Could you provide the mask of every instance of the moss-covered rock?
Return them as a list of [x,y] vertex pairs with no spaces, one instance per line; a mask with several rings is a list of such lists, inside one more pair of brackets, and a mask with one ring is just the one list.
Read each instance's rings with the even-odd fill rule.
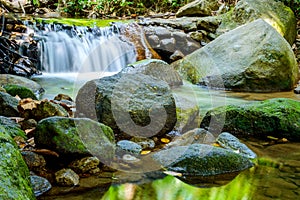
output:
[[16,144],[10,136],[1,130],[0,131],[0,178],[1,176],[0,183],[0,199],[28,200],[34,200],[35,198],[30,182],[30,176],[29,171]]
[[98,157],[101,162],[109,161],[113,158],[115,150],[114,137],[112,129],[102,124],[86,118],[77,118],[55,117],[50,117],[40,121],[37,126],[35,134],[35,143],[38,148],[46,148],[54,151],[58,153],[61,157],[76,158],[80,158],[93,155]]
[[[216,108],[208,112],[202,121],[200,126],[207,129],[211,120],[216,120],[215,123],[222,127],[223,126],[222,130],[227,131],[237,136],[250,136],[262,138],[266,138],[268,136],[272,136],[282,138],[286,138],[291,141],[300,141],[300,102],[295,100],[280,98],[273,99],[267,100],[261,102],[257,102],[240,106],[230,105]],[[224,115],[226,113],[226,121],[221,120],[220,116]],[[214,131],[214,127],[210,126],[210,131]]]
[[272,26],[292,45],[296,37],[296,19],[292,10],[281,2],[276,1],[272,0],[240,0],[236,5],[234,9],[223,16],[222,22],[218,30],[219,34],[229,30],[231,30],[241,25],[249,23],[257,19],[262,18]]
[[185,79],[194,83],[201,83],[213,88],[225,88],[229,90],[255,92],[269,92],[291,90],[298,80],[298,68],[294,54],[290,46],[275,29],[263,20],[261,19],[239,27],[220,36],[216,39],[205,46],[173,64],[179,71]]
[[248,158],[225,149],[204,144],[194,144],[187,146],[181,146],[173,147],[169,149],[160,151],[154,154],[153,157],[157,162],[163,166],[168,170],[175,172],[180,173],[184,176],[211,176],[230,173],[233,173],[244,170],[253,166],[253,164]]
[[6,91],[8,93],[13,96],[19,95],[18,96],[22,99],[27,98],[31,98],[35,100],[37,100],[37,98],[33,92],[28,88],[20,85],[14,84],[8,84],[3,87]]
[[6,74],[0,74],[0,85],[3,86],[11,84],[15,84],[20,85],[29,89],[39,98],[44,92],[44,89],[39,84],[32,80],[28,79],[24,77],[14,75]]
[[25,137],[26,137],[24,132],[25,131],[21,130],[21,126],[14,121],[9,118],[2,116],[0,116],[0,132],[4,132],[12,137],[18,136]]
[[218,0],[197,0],[193,1],[180,8],[176,14],[177,17],[190,16],[208,16],[212,15],[212,12],[218,10],[219,6]]
[[8,94],[3,92],[0,92],[0,115],[8,117],[14,117],[19,116],[19,113],[17,108],[18,104],[19,101],[15,98]]

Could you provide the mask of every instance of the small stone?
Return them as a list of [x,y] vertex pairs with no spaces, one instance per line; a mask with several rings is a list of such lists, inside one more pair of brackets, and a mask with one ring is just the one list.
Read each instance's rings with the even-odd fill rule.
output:
[[124,156],[123,154],[122,160],[123,158],[124,162],[129,163],[135,163],[140,161],[141,160],[129,154],[125,154]]
[[83,159],[73,161],[69,166],[71,168],[76,172],[79,173],[84,173],[89,172],[94,169],[98,168],[98,166],[100,163],[99,159],[96,157],[84,157],[86,158],[81,158]]
[[52,188],[52,186],[48,180],[42,177],[34,175],[31,175],[30,177],[30,181],[33,189],[34,191],[35,196],[37,197],[43,194],[48,191]]
[[43,156],[33,152],[29,151],[22,151],[21,153],[23,157],[23,158],[27,165],[30,170],[35,172],[39,172],[44,170],[46,165],[46,162]]
[[300,86],[298,86],[298,87],[294,89],[294,93],[299,94],[300,94]]
[[58,185],[65,186],[75,186],[79,184],[79,177],[73,170],[69,169],[63,169],[61,170],[56,172],[55,174],[55,178]]
[[134,142],[127,140],[122,140],[118,142],[117,143],[117,152],[122,154],[124,152],[135,154],[141,154],[139,153],[143,150],[142,149],[141,145],[138,144]]
[[142,147],[143,151],[145,149],[153,149],[155,146],[155,144],[154,140],[150,139],[151,138],[138,137],[134,137],[130,140],[138,144]]

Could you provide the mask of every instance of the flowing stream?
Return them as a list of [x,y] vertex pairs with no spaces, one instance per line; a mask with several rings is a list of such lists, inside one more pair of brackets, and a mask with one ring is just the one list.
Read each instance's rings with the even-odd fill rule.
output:
[[[140,181],[136,174],[122,175],[131,177],[133,183],[115,184],[113,173],[104,173],[99,177],[82,178],[79,188],[62,188],[54,187],[50,193],[39,199],[68,199],[72,200],[81,199],[162,199],[170,200],[185,199],[223,199],[294,199],[300,196],[300,165],[299,161],[300,155],[299,145],[290,143],[270,146],[264,146],[258,141],[245,141],[247,145],[255,151],[261,159],[255,167],[240,174],[231,182],[218,187],[203,188],[185,183],[171,175],[159,180],[151,180],[142,186],[133,184]],[[135,62],[136,56],[134,46],[119,35],[118,27],[88,29],[79,27],[66,30],[56,26],[49,26],[44,31],[40,32],[41,42],[40,41],[42,67],[43,75],[32,78],[40,83],[46,91],[44,98],[53,99],[56,94],[63,93],[75,98],[79,87],[89,80],[118,73],[127,64]],[[278,97],[285,97],[300,100],[300,96],[292,92],[268,93],[240,93],[206,89],[185,82],[184,87],[174,90],[175,94],[179,94],[187,98],[196,96],[202,114],[212,107],[228,104],[242,104],[254,101]]]

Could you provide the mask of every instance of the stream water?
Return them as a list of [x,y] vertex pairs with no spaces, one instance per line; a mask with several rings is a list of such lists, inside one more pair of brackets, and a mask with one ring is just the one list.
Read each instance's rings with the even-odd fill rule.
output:
[[[300,193],[300,143],[279,143],[273,144],[268,141],[248,140],[244,142],[260,156],[254,167],[241,173],[230,182],[224,181],[217,181],[210,187],[185,183],[177,177],[167,176],[163,179],[143,178],[143,174],[134,173],[128,174],[124,172],[104,172],[100,175],[81,179],[79,187],[55,187],[47,194],[38,198],[48,200],[76,200],[87,199],[128,200],[132,199],[187,200],[207,199],[216,200],[222,199],[239,200],[253,199],[257,200],[264,199],[299,199]],[[59,93],[67,94],[75,99],[78,89],[87,81],[93,79],[111,75],[119,71],[127,64],[135,61],[135,54],[132,46],[116,37],[115,32],[106,29],[97,36],[81,29],[74,35],[65,31],[59,32],[50,29],[41,34],[43,38],[41,45],[42,52],[41,59],[43,63],[43,75],[32,78],[40,83],[46,91],[43,98],[53,99]],[[285,97],[300,100],[300,96],[292,92],[266,93],[241,93],[218,90],[211,90],[190,84],[185,82],[183,87],[172,91],[177,95],[196,99],[203,116],[207,110],[214,107],[231,104],[242,104],[278,97]]]

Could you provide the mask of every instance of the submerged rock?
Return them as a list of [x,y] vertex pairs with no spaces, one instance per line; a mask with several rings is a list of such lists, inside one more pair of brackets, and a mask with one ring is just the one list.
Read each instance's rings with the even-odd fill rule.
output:
[[167,63],[161,60],[152,59],[149,59],[141,61],[131,64],[130,64],[125,68],[121,71],[124,73],[128,73],[130,74],[137,73],[141,73],[147,75],[152,76],[160,80],[162,80],[168,83],[171,88],[173,87],[177,87],[183,84],[180,76],[177,71],[173,68]]
[[76,115],[79,116],[89,117],[107,125],[113,129],[118,139],[127,139],[132,136],[148,137],[158,135],[163,135],[172,130],[176,122],[176,110],[175,101],[167,83],[147,75],[141,74],[126,74],[122,73],[112,76],[94,80],[88,82],[79,90],[76,101],[77,108]]
[[263,20],[259,19],[251,23],[235,29],[222,35],[202,48],[187,56],[185,58],[174,63],[175,68],[183,75],[185,79],[197,84],[198,83],[206,85],[215,88],[225,88],[229,90],[257,92],[269,92],[291,90],[298,80],[298,68],[294,54],[290,46],[275,29]]
[[122,141],[118,141],[116,145],[118,154],[130,153],[135,155],[139,155],[142,150],[142,147],[138,144],[132,141],[124,140],[120,140]]
[[261,0],[240,0],[236,5],[232,12],[229,12],[223,17],[222,22],[218,30],[219,33],[223,33],[225,31],[231,30],[241,25],[249,23],[260,18],[264,20],[272,26],[288,41],[291,46],[296,38],[296,19],[292,10],[279,1]]
[[[300,141],[300,102],[295,100],[282,98],[276,98],[258,102],[257,102],[240,106],[232,105],[224,106],[213,109],[207,112],[201,123],[200,127],[206,128],[209,127],[211,132],[214,132],[214,127],[217,131],[221,126],[222,131],[226,131],[231,133],[238,137],[241,136],[249,136],[261,138],[265,138],[268,136],[272,136],[282,138],[286,138],[291,141]],[[216,127],[208,126],[211,120],[215,120]],[[226,118],[224,122],[222,116],[226,113]]]
[[29,178],[30,174],[28,169],[16,144],[12,138],[7,134],[3,131],[0,131],[0,178],[1,176],[0,183],[0,199],[8,199],[31,200],[35,198],[30,182]]
[[160,151],[154,154],[153,158],[166,169],[173,172],[180,173],[184,176],[213,176],[222,174],[233,173],[238,172],[244,170],[253,166],[253,163],[246,157],[225,149],[212,146],[205,144],[194,144],[187,146],[181,146],[173,147],[169,149]]
[[42,177],[34,175],[31,175],[30,178],[31,184],[34,191],[34,193],[36,197],[40,196],[51,189],[52,187],[52,186],[48,180]]
[[35,134],[35,143],[38,148],[45,148],[56,152],[62,157],[68,159],[73,159],[80,158],[92,155],[96,156],[103,162],[110,161],[114,156],[115,148],[113,131],[108,127],[103,124],[94,121],[90,119],[84,118],[75,118],[55,117],[51,117],[42,120],[38,123]]
[[10,95],[6,93],[2,92],[0,92],[0,115],[8,117],[15,117],[19,116],[19,113],[17,108],[18,104],[18,100]]
[[250,149],[244,144],[240,142],[238,138],[227,132],[223,132],[218,136],[216,140],[220,145],[222,147],[231,150],[236,153],[243,155],[251,159],[253,159],[257,158],[257,155]]
[[100,163],[100,160],[96,157],[87,157],[77,160],[74,161],[69,164],[69,167],[73,169],[75,172],[80,173],[93,173],[95,171],[100,171],[100,169],[98,167]]

